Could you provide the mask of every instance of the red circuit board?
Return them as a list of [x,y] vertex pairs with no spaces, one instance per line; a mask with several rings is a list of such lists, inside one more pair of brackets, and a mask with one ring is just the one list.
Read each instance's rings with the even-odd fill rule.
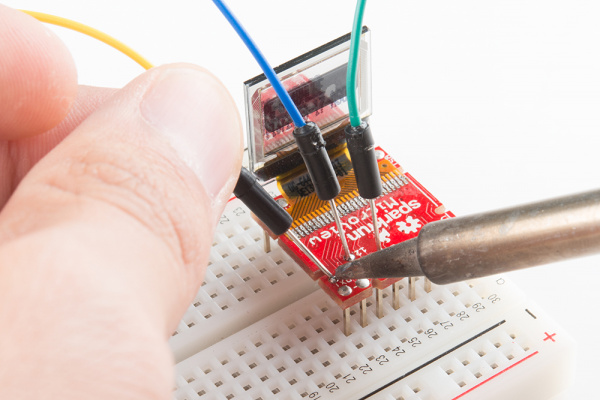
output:
[[[377,148],[381,174],[385,192],[375,201],[381,244],[385,248],[417,236],[420,230],[426,223],[455,216],[451,212],[447,212],[441,203],[409,174],[405,174],[395,160],[381,149]],[[346,263],[342,245],[335,223],[330,215],[329,204],[321,204],[318,208],[306,214],[293,225],[293,231],[330,272],[334,273],[337,267]],[[340,213],[350,252],[357,258],[377,251],[372,225],[371,209],[366,202],[359,197],[355,190],[338,198],[336,202]],[[346,308],[371,295],[372,287],[358,288],[354,280],[331,281],[319,269],[289,238],[283,236],[279,239],[282,246],[300,265],[342,308]],[[371,286],[383,289],[399,279],[375,279]],[[338,293],[339,288],[345,285],[353,289],[350,295],[345,296]],[[299,208],[293,202],[288,205],[288,209]]]

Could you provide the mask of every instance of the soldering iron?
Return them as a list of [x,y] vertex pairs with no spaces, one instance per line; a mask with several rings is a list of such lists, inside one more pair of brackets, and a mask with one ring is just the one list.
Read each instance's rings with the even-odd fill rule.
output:
[[593,191],[475,215],[432,222],[424,226],[417,237],[365,256],[338,268],[335,275],[339,279],[377,278],[423,276],[438,284],[445,284],[520,269],[600,252],[600,190]]

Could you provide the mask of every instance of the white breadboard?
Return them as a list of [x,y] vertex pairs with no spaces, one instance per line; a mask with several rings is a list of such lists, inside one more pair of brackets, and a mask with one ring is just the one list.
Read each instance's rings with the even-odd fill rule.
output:
[[228,204],[217,231],[204,284],[170,340],[177,362],[174,398],[178,400],[235,399],[297,399],[328,400],[379,399],[402,400],[431,399],[548,399],[558,394],[568,386],[574,362],[574,344],[571,338],[504,277],[499,276],[444,286],[434,286],[429,293],[425,292],[422,279],[417,281],[417,300],[409,301],[407,283],[403,282],[399,310],[393,310],[390,289],[384,291],[384,318],[378,319],[374,312],[374,299],[368,305],[368,325],[363,329],[358,322],[358,305],[352,312],[352,334],[347,337],[342,330],[342,311],[295,263],[275,242],[271,242],[271,252],[265,253],[263,232],[238,199]]

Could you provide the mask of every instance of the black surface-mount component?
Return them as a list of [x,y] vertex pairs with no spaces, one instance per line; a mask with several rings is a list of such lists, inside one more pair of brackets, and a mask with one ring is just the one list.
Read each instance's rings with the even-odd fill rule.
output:
[[382,185],[374,147],[375,145],[372,133],[370,127],[366,122],[362,121],[360,126],[355,127],[348,125],[345,129],[345,135],[348,148],[355,175],[360,196],[366,199],[374,199],[378,197],[382,194]]
[[239,199],[276,235],[282,235],[289,229],[293,221],[292,217],[272,198],[260,184],[255,176],[245,168],[242,167],[238,181],[234,189],[235,196]]
[[316,191],[317,196],[322,200],[327,201],[334,199],[340,193],[341,189],[332,165],[326,150],[326,144],[319,128],[314,122],[307,122],[304,126],[295,128],[293,134],[298,148],[303,159]]

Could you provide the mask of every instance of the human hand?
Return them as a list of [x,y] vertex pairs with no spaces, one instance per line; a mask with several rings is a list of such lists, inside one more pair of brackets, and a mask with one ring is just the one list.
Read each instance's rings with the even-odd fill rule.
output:
[[13,399],[165,399],[170,398],[173,383],[172,358],[167,341],[202,281],[214,228],[240,172],[242,143],[240,120],[229,94],[215,78],[197,67],[182,64],[153,68],[119,91],[77,86],[74,63],[64,45],[41,24],[24,14],[0,5],[0,213],[0,398]]

